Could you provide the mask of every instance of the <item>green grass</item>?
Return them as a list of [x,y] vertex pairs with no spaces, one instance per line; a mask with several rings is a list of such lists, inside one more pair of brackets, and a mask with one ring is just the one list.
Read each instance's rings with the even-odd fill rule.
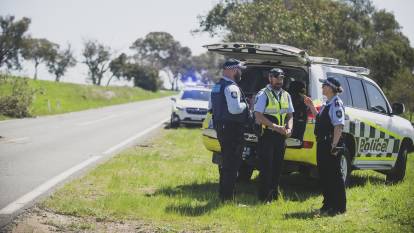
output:
[[136,219],[143,220],[166,232],[196,231],[213,232],[414,232],[414,193],[412,189],[414,163],[413,154],[409,157],[406,180],[402,183],[395,185],[386,185],[384,175],[371,171],[356,171],[352,174],[350,186],[347,190],[348,212],[344,215],[332,217],[315,217],[314,211],[321,206],[322,199],[315,180],[296,174],[282,177],[282,198],[269,205],[260,204],[256,196],[257,179],[249,184],[238,184],[236,201],[232,203],[220,204],[217,197],[218,179],[217,167],[211,163],[211,154],[203,148],[201,141],[201,131],[197,129],[179,129],[175,130],[165,130],[161,136],[149,144],[134,147],[123,152],[107,162],[99,166],[87,175],[68,184],[44,201],[41,206],[63,214],[94,217],[98,219],[111,220]]
[[[59,83],[51,81],[35,80],[28,79],[29,86],[35,91],[33,104],[32,104],[30,113],[34,116],[50,115],[89,109],[136,101],[158,98],[175,94],[175,92],[169,91],[162,91],[154,92],[148,91],[135,87],[107,87],[88,85],[65,83]],[[0,95],[8,95],[11,91],[11,84],[4,84],[0,86]],[[15,78],[22,78],[20,77],[12,77]],[[0,115],[0,121],[2,118]]]

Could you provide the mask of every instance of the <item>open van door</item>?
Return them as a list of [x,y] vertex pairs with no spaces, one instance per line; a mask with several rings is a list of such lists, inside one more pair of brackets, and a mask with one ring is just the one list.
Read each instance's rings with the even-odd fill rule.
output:
[[266,44],[244,43],[215,43],[217,44],[204,45],[203,47],[207,48],[210,52],[216,52],[225,56],[233,58],[249,63],[273,63],[286,66],[306,66],[310,64],[310,60],[308,54],[304,50],[297,48],[285,45],[275,44]]

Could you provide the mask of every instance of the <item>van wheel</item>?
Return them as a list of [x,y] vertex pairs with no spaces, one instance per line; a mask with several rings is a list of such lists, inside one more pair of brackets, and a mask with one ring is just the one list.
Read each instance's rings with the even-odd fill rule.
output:
[[340,154],[340,168],[341,174],[345,184],[346,186],[349,179],[350,175],[352,171],[352,167],[351,162],[349,150],[345,146],[343,153]]
[[403,144],[400,149],[400,151],[398,155],[397,160],[394,167],[387,174],[386,178],[386,182],[392,184],[401,182],[404,179],[406,170],[407,158],[408,150],[406,144]]
[[252,176],[253,172],[253,167],[247,164],[246,161],[242,161],[242,162],[237,175],[237,181],[240,182],[249,182]]

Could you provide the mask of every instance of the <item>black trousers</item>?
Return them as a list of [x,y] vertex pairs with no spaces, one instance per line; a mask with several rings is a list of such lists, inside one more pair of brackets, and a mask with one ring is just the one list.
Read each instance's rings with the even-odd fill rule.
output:
[[323,196],[323,206],[327,209],[332,209],[336,211],[345,212],[346,210],[346,196],[344,180],[343,180],[340,168],[340,156],[334,156],[330,153],[332,141],[330,140],[325,140],[317,142],[317,164]]
[[258,146],[258,153],[260,173],[259,174],[259,185],[258,196],[261,201],[270,201],[274,200],[278,198],[278,190],[280,177],[282,170],[283,163],[286,146],[285,141],[285,137],[279,133],[273,132],[269,130],[265,130],[263,134],[259,139]]
[[216,128],[217,135],[221,148],[222,159],[223,157],[222,163],[219,168],[220,169],[219,190],[219,195],[222,200],[228,200],[234,198],[235,182],[236,184],[237,173],[242,161],[243,135],[243,129],[242,124],[234,122],[228,122],[224,123],[218,123],[215,128]]

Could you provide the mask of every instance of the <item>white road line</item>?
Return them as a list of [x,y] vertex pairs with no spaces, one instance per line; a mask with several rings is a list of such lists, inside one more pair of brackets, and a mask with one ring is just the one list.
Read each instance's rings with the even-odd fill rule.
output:
[[103,152],[103,154],[107,155],[121,148],[138,138],[159,127],[169,119],[170,118],[167,118],[153,125],[153,126],[142,131],[129,138],[114,146]]
[[71,168],[49,180],[39,186],[30,192],[24,195],[0,210],[0,215],[4,215],[11,214],[23,207],[28,203],[35,199],[37,197],[68,177],[78,171],[101,158],[101,156],[93,156],[87,160]]
[[114,114],[112,115],[111,115],[95,120],[79,123],[76,125],[83,126],[84,126],[100,122],[106,120],[120,116],[121,115]]
[[6,138],[0,139],[0,142],[4,142],[8,143],[12,142],[11,143],[15,142],[22,141],[29,139],[28,137],[23,137],[19,138]]

